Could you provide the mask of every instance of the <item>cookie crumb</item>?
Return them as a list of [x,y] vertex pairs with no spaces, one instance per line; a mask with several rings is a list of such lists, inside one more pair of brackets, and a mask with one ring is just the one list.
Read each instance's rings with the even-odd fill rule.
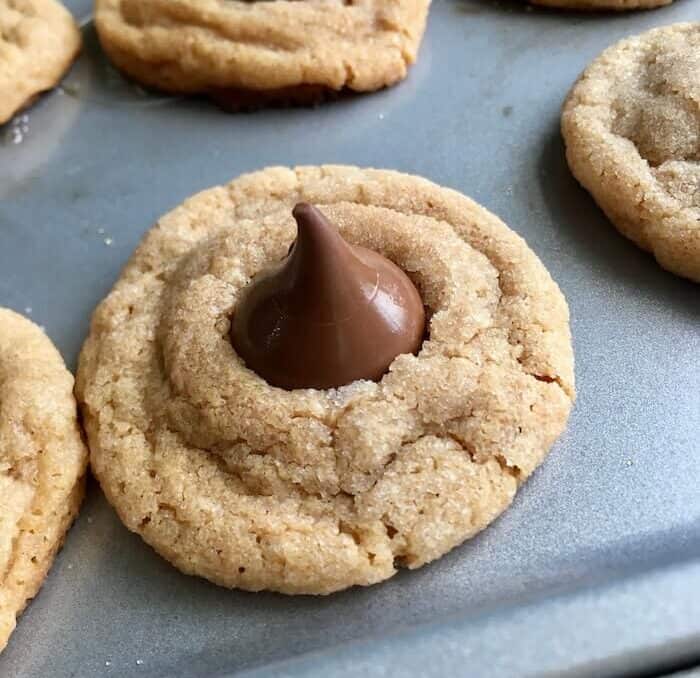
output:
[[26,113],[13,118],[9,126],[5,137],[7,141],[14,145],[18,145],[24,141],[29,132],[29,117]]
[[80,85],[76,83],[65,83],[60,87],[60,91],[64,94],[69,96],[76,97],[80,94]]

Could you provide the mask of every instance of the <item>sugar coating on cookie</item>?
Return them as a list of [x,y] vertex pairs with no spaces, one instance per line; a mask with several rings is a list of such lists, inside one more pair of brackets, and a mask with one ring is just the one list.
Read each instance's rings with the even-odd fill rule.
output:
[[585,11],[586,10],[594,11],[598,10],[613,11],[627,11],[643,9],[651,9],[664,6],[671,4],[672,0],[528,0],[533,4],[548,7]]
[[[321,594],[385,580],[400,566],[416,568],[442,555],[488,525],[510,504],[519,485],[534,471],[565,426],[574,398],[573,359],[566,301],[544,267],[523,240],[490,213],[462,195],[419,178],[388,171],[328,166],[267,169],[200,193],[161,219],[141,243],[112,292],[97,308],[80,360],[77,389],[90,442],[93,471],[123,521],[181,570],[229,587]],[[244,366],[228,339],[230,321],[241,293],[254,275],[285,256],[296,232],[290,209],[300,201],[316,204],[349,242],[380,252],[409,274],[427,307],[429,336],[417,355],[400,355],[380,382],[358,381],[338,389],[287,391],[272,387]]]
[[30,103],[38,94],[55,86],[78,54],[81,43],[80,32],[70,13],[57,0],[0,0],[0,124],[6,122],[19,110]]
[[9,310],[0,309],[0,651],[4,648],[15,625],[17,616],[40,588],[70,525],[76,515],[84,493],[84,476],[88,456],[77,421],[77,409],[73,393],[73,377],[65,368],[62,358],[42,331],[29,321]]
[[262,92],[265,101],[281,97],[290,101],[319,98],[321,90],[371,91],[398,82],[405,77],[409,66],[414,62],[425,27],[429,0],[363,0],[351,3],[340,0],[325,0],[249,2],[222,2],[218,0],[96,0],[95,21],[102,45],[114,63],[131,77],[147,85],[166,91],[188,93],[210,92],[225,101],[227,89],[233,99],[250,103],[251,92]]
[[700,23],[686,23],[664,27],[624,40],[603,52],[584,72],[571,91],[563,108],[562,127],[569,166],[577,179],[592,195],[618,229],[642,248],[652,252],[663,268],[700,283],[700,92]]

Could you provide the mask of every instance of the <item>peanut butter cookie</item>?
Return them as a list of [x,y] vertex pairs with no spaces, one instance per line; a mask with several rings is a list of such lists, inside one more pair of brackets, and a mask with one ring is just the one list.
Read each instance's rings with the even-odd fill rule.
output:
[[606,50],[587,68],[571,90],[563,109],[562,124],[568,163],[575,177],[592,195],[621,233],[655,256],[661,266],[678,275],[700,282],[700,92],[700,23],[686,23],[659,28],[624,40]]
[[324,0],[251,2],[212,0],[96,0],[95,21],[103,47],[115,65],[134,79],[148,86],[173,93],[206,93],[231,110],[271,103],[310,103],[329,93],[345,89],[360,92],[375,90],[402,80],[415,59],[425,26],[430,0]]
[[78,54],[81,43],[80,33],[70,13],[57,0],[0,0],[0,124],[6,122],[19,110],[30,104],[38,94],[55,86]]
[[40,588],[69,527],[76,515],[84,492],[84,476],[88,455],[79,430],[72,378],[55,348],[41,330],[29,321],[8,310],[0,309],[0,651],[4,648],[15,625],[17,616]]
[[[222,586],[296,593],[325,594],[354,585],[371,585],[392,576],[400,566],[414,569],[437,558],[486,527],[510,504],[518,488],[540,463],[566,424],[574,397],[573,359],[566,301],[544,267],[523,240],[489,212],[462,195],[419,178],[388,171],[328,166],[266,169],[196,195],[162,218],[139,246],[112,292],[97,308],[80,360],[77,389],[89,438],[93,470],[124,523],[185,573],[200,575]],[[291,208],[302,200],[316,205],[351,244],[383,255],[408,274],[426,308],[427,334],[417,354],[400,354],[378,381],[359,380],[338,388],[286,390],[272,386],[245,365],[230,342],[231,319],[253,276],[286,256],[296,232]]]

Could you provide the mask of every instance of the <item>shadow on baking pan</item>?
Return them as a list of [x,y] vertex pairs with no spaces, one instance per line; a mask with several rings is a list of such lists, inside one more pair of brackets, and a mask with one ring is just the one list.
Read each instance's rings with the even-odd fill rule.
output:
[[176,101],[177,97],[153,93],[126,79],[109,61],[101,48],[93,20],[89,18],[81,22],[83,45],[82,52],[69,74],[60,86],[62,93],[75,99],[110,105],[139,106],[148,106],[161,105]]
[[577,10],[570,8],[562,8],[546,6],[527,2],[527,0],[454,0],[461,13],[475,15],[475,14],[496,13],[515,15],[524,15],[536,12],[539,18],[550,16],[559,22],[564,14],[575,23],[592,22],[599,21],[601,13],[606,16],[606,20],[615,19],[623,20],[630,12],[624,12],[602,9],[594,11],[589,10]]
[[698,285],[664,270],[651,255],[620,234],[584,188],[580,186],[571,173],[566,162],[564,145],[560,135],[557,119],[556,125],[547,139],[538,162],[538,176],[546,205],[561,233],[570,243],[575,255],[586,260],[594,274],[598,272],[603,279],[616,279],[637,291],[650,293],[660,302],[675,310],[685,309],[693,317],[700,317],[700,306],[698,302]]
[[[206,95],[191,96],[175,95],[144,87],[130,79],[113,66],[102,49],[93,19],[89,18],[81,22],[83,45],[82,54],[60,87],[62,93],[76,99],[112,106],[116,105],[145,107],[168,104],[186,99],[195,105],[213,106]],[[210,92],[209,98],[222,109],[229,112],[250,112],[266,108],[311,107],[332,102],[356,99],[368,95],[345,88],[339,91],[317,85],[304,85],[262,92],[240,89],[234,89]]]
[[499,13],[512,14],[523,14],[532,11],[532,7],[524,0],[455,0],[454,4],[461,13],[470,15],[481,14]]
[[[63,664],[82,667],[82,675],[105,675],[105,659],[112,668],[111,675],[133,675],[137,656],[155,675],[192,676],[192,664],[206,666],[207,672],[240,670],[345,642],[398,631],[427,622],[446,621],[446,615],[475,616],[581,588],[698,556],[700,543],[696,538],[700,525],[682,528],[684,537],[675,532],[651,543],[647,539],[625,542],[622,556],[619,542],[583,561],[578,553],[552,569],[552,552],[543,552],[534,567],[523,567],[521,562],[497,571],[508,583],[509,590],[488,594],[488,586],[473,588],[466,573],[475,569],[472,546],[461,547],[434,564],[414,572],[403,572],[387,583],[369,588],[358,587],[328,597],[296,596],[223,590],[199,578],[183,576],[120,523],[93,480],[88,496],[58,568],[70,567],[75,584],[64,587],[64,597],[51,598],[52,588],[47,587],[28,613],[62,621],[60,626],[23,618],[16,635],[40,646],[54,639],[63,654]],[[55,568],[55,585],[65,585],[67,572]],[[53,666],[45,665],[33,675],[52,675]],[[79,642],[66,641],[67,628],[71,635],[79,632]],[[97,648],[99,653],[87,656],[84,648]],[[474,540],[489,539],[487,530]],[[553,579],[551,569],[561,572]],[[46,652],[47,662],[56,660]]]

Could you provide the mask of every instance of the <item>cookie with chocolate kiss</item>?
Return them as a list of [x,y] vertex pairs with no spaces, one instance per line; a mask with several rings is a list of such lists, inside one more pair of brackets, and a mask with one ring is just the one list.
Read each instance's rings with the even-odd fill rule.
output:
[[[90,443],[92,469],[123,522],[178,568],[227,587],[318,595],[388,579],[401,567],[416,568],[435,559],[482,530],[503,511],[564,429],[574,398],[573,359],[566,301],[543,266],[522,239],[486,210],[455,191],[397,172],[336,166],[265,169],[200,193],[162,218],[138,248],[111,294],[99,305],[80,358],[77,390]],[[400,329],[401,343],[386,337],[392,318]],[[384,312],[377,309],[379,296],[387,296]],[[331,332],[318,331],[318,323],[330,322]],[[330,370],[327,384],[315,381]]]

